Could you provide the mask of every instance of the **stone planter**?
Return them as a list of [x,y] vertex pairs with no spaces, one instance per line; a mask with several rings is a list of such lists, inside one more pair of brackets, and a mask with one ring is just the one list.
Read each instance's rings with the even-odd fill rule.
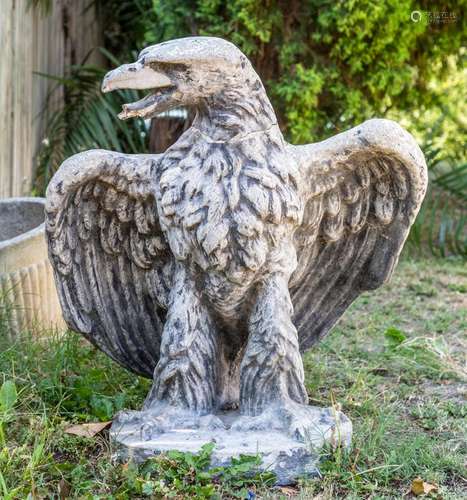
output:
[[48,260],[44,226],[44,208],[45,200],[41,198],[8,198],[0,201],[0,320],[7,325],[6,331],[12,336],[25,329],[31,329],[36,332],[47,329],[64,327],[60,306],[56,292],[52,270]]

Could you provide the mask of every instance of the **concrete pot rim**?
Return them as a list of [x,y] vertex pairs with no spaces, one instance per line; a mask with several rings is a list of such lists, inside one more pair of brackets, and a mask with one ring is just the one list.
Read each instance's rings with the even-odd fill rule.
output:
[[[12,238],[0,242],[0,251],[5,248],[15,246],[44,232],[45,228],[45,222],[42,222],[40,225],[36,226],[31,229]],[[11,197],[11,198],[0,199],[0,209],[1,205],[13,203],[17,203],[38,204],[43,206],[45,212],[45,198],[41,197]],[[44,217],[45,220],[45,214]]]

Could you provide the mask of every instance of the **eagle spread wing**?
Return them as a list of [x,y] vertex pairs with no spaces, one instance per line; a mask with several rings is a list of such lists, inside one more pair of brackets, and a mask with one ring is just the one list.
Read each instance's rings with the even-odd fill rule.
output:
[[291,151],[301,166],[303,176],[309,180],[303,223],[296,232],[295,241],[299,264],[291,280],[290,285],[295,314],[294,320],[299,332],[301,350],[305,350],[330,330],[346,309],[361,292],[379,287],[389,278],[425,194],[427,179],[426,164],[422,153],[412,137],[397,124],[388,120],[370,120],[357,127],[319,143],[305,146],[290,146]]
[[142,375],[151,377],[158,358],[173,261],[159,226],[155,201],[150,182],[151,164],[158,156],[129,155],[100,150],[94,150],[78,154],[65,161],[49,185],[47,193],[46,225],[49,241],[49,252],[56,275],[56,282],[66,321],[70,327],[84,334],[86,338],[122,365]]

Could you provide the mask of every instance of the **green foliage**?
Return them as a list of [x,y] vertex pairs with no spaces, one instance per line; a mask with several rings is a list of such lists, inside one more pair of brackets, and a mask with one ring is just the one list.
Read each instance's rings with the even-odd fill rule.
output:
[[[105,54],[111,66],[116,63],[110,53],[123,61],[132,60],[142,46],[177,37],[197,34],[221,36],[233,41],[248,55],[265,83],[285,135],[291,142],[302,143],[317,141],[356,125],[370,117],[383,116],[397,120],[416,136],[428,160],[430,171],[430,189],[409,239],[415,252],[420,253],[427,249],[437,256],[460,255],[467,256],[467,175],[466,134],[467,98],[464,40],[467,30],[462,5],[452,0],[437,6],[425,0],[391,0],[384,2],[357,0],[229,0],[94,0],[105,27],[104,36]],[[98,84],[104,72],[88,66],[70,68],[68,77],[56,79],[65,90],[65,108],[50,120],[40,153],[35,193],[42,195],[51,176],[65,158],[81,150],[99,147],[128,152],[148,152],[148,133],[142,121],[119,122],[115,117],[122,102],[134,100],[136,93],[122,92],[101,96]],[[454,16],[449,22],[433,22],[429,13],[446,12]],[[413,22],[409,16],[414,9],[423,13],[420,22]],[[33,4],[47,7],[49,0],[30,0]]]
[[[436,187],[436,178],[432,179],[426,197],[409,236],[409,243],[414,249],[412,253],[418,255],[428,249],[430,253],[436,256],[445,257],[452,255],[458,255],[467,258],[467,209],[463,197],[459,198],[450,192]],[[459,187],[466,182],[466,169],[463,167],[458,170],[459,174],[454,183]]]
[[400,110],[392,110],[390,116],[412,131],[418,139],[427,160],[429,168],[429,184],[427,194],[419,214],[410,234],[409,241],[419,254],[427,249],[434,255],[445,257],[453,254],[467,257],[467,158],[465,145],[467,137],[465,117],[467,113],[467,88],[465,84],[467,69],[457,72],[453,60],[447,59],[445,63],[445,81],[432,85],[434,104],[430,107],[415,110],[409,115]]
[[147,31],[153,29],[155,18],[152,8],[152,0],[92,0],[96,7],[99,18],[104,27],[104,46],[107,51],[121,59],[126,61],[130,54],[135,55],[145,44],[145,40],[147,36]]
[[[100,90],[100,84],[107,69],[90,66],[84,60],[82,64],[66,68],[65,75],[40,75],[55,84],[50,91],[50,98],[58,91],[64,91],[64,105],[60,110],[53,109],[48,120],[45,135],[38,155],[34,189],[34,194],[43,195],[52,175],[66,158],[81,151],[96,148],[111,149],[128,153],[143,153],[148,151],[148,130],[143,120],[120,121],[116,116],[120,111],[123,103],[135,101],[140,97],[136,91],[123,90],[103,95]],[[91,0],[86,8],[96,7],[98,17],[105,28],[103,35],[105,45],[100,49],[110,66],[120,65],[119,59],[126,61],[134,58],[145,42],[147,28],[152,25],[154,18],[152,11],[152,0]],[[34,6],[43,8],[44,12],[50,12],[49,0],[30,0]],[[48,105],[43,110],[47,111]]]
[[55,113],[48,123],[45,138],[43,139],[39,157],[34,190],[38,193],[43,193],[51,177],[63,160],[79,152],[96,148],[108,149],[130,153],[139,153],[147,151],[148,131],[143,120],[138,119],[129,121],[117,120],[116,116],[120,111],[123,103],[135,101],[139,98],[136,91],[122,90],[105,95],[100,92],[100,85],[106,70],[87,65],[70,67],[70,75],[63,77],[54,77],[50,75],[43,75],[63,86],[65,93],[65,105],[61,110]]
[[295,0],[285,3],[280,0],[234,0],[227,2],[216,0],[199,0],[188,2],[181,0],[154,0],[154,10],[157,16],[157,22],[150,41],[159,41],[174,37],[195,34],[222,36],[231,40],[246,52],[265,81],[288,136],[293,142],[310,142],[348,128],[372,116],[385,116],[391,108],[402,109],[407,112],[432,105],[437,92],[430,85],[434,78],[441,82],[445,76],[445,63],[449,55],[453,56],[454,64],[460,66],[460,51],[464,22],[457,2],[444,2],[442,10],[457,14],[457,19],[454,23],[431,24],[425,19],[417,24],[410,20],[412,10],[437,10],[428,2],[415,2],[411,0],[379,2],[368,0],[313,0],[306,2]]
[[391,327],[387,329],[385,333],[385,337],[389,340],[392,345],[399,345],[407,339],[406,335],[400,330],[394,327]]
[[[430,190],[409,240],[419,250],[427,248],[436,255],[445,256],[450,254],[467,255],[466,168],[466,125],[464,117],[467,113],[466,71],[463,67],[465,52],[462,48],[462,40],[466,33],[466,22],[459,2],[449,1],[438,7],[427,1],[395,0],[376,2],[369,0],[314,0],[308,1],[254,0],[199,0],[188,2],[181,0],[153,0],[154,8],[157,18],[150,42],[194,34],[221,36],[231,40],[247,53],[266,85],[283,130],[292,143],[305,143],[323,139],[374,116],[394,118],[415,134],[428,157],[434,189]],[[429,17],[431,13],[447,12],[455,16],[451,22],[436,23]],[[409,16],[413,10],[423,11],[421,22],[413,22]]]
[[43,15],[49,14],[52,10],[53,5],[52,0],[27,0],[27,7],[28,9],[33,7],[39,9]]
[[15,384],[10,380],[4,382],[0,388],[0,412],[6,412],[12,409],[17,399],[17,392]]
[[[403,498],[415,476],[437,483],[444,500],[465,498],[464,466],[466,450],[463,444],[467,411],[461,397],[464,346],[467,317],[463,301],[467,288],[467,271],[458,258],[417,262],[403,261],[391,282],[376,293],[361,296],[330,335],[304,357],[306,382],[311,404],[326,406],[339,404],[354,424],[353,444],[349,451],[323,449],[322,479],[302,481],[297,498]],[[207,465],[212,445],[208,445],[198,454],[177,453],[155,457],[140,466],[113,463],[106,431],[90,439],[65,433],[69,425],[98,420],[118,410],[121,404],[130,409],[140,408],[151,383],[120,367],[76,334],[69,333],[62,337],[36,338],[26,334],[13,342],[6,339],[0,306],[0,418],[4,439],[0,444],[0,499],[21,500],[28,498],[65,498],[123,500],[141,498],[204,498],[245,498],[247,490],[255,491],[258,498],[282,498],[279,491],[269,488],[271,474],[257,474],[258,457],[238,457],[230,466],[212,469]],[[113,404],[101,415],[103,403],[94,403],[92,394]]]
[[[57,408],[57,415],[66,418],[70,416],[77,422],[94,421],[98,420],[105,421],[110,420],[115,413],[125,407],[131,407],[141,400],[149,389],[149,381],[124,371],[113,373],[114,363],[95,349],[89,348],[78,335],[68,335],[62,339],[53,337],[38,345],[31,337],[25,334],[23,338],[5,348],[5,339],[1,340],[1,329],[0,332],[1,348],[0,366],[4,372],[8,369],[14,370],[18,362],[18,352],[25,353],[20,364],[29,382],[33,376],[38,378],[34,383],[36,397],[29,401],[30,408],[40,412],[44,405]],[[43,372],[47,373],[47,377],[40,377]],[[41,361],[40,366],[36,365],[39,358]],[[2,399],[0,390],[0,409]]]
[[242,455],[238,458],[233,458],[231,465],[213,468],[209,468],[212,452],[215,447],[214,443],[206,443],[201,449],[199,453],[172,451],[149,460],[141,468],[131,463],[125,471],[126,483],[128,490],[135,494],[152,495],[158,498],[194,498],[205,499],[220,498],[226,495],[236,498],[247,498],[250,488],[263,487],[274,484],[275,476],[271,473],[261,473],[256,470],[262,461],[259,456]]
[[[429,182],[427,194],[417,218],[411,230],[408,242],[420,252],[427,248],[434,255],[445,257],[449,255],[460,255],[467,259],[467,159],[465,155],[465,147],[459,143],[465,139],[465,134],[456,135],[454,131],[450,136],[451,140],[442,137],[444,120],[444,115],[440,115],[432,125],[425,132],[425,144],[423,148],[429,168]],[[449,116],[455,116],[452,109]]]
[[4,429],[4,424],[10,420],[10,413],[14,406],[16,402],[17,398],[17,392],[15,384],[10,380],[6,380],[0,387],[0,446],[5,446],[6,444]]

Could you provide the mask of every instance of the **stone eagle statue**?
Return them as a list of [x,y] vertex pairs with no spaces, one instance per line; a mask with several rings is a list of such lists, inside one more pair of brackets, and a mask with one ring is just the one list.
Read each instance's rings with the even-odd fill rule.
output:
[[424,157],[412,136],[391,120],[375,119],[319,143],[296,146],[285,142],[263,84],[246,56],[233,43],[214,37],[190,37],[162,43],[144,49],[135,63],[126,64],[106,74],[102,87],[104,92],[120,89],[147,89],[147,97],[124,106],[119,118],[151,118],[172,108],[190,106],[196,113],[193,123],[165,153],[132,155],[102,150],[84,151],[66,160],[51,180],[47,190],[46,225],[50,256],[66,323],[119,363],[139,375],[154,378],[142,412],[147,436],[179,425],[181,415],[194,421],[210,415],[210,426],[225,425],[215,414],[226,409],[240,409],[232,428],[266,428],[281,425],[289,435],[300,436],[307,424],[308,407],[301,353],[326,334],[360,293],[378,288],[390,277],[425,193],[428,176]]

